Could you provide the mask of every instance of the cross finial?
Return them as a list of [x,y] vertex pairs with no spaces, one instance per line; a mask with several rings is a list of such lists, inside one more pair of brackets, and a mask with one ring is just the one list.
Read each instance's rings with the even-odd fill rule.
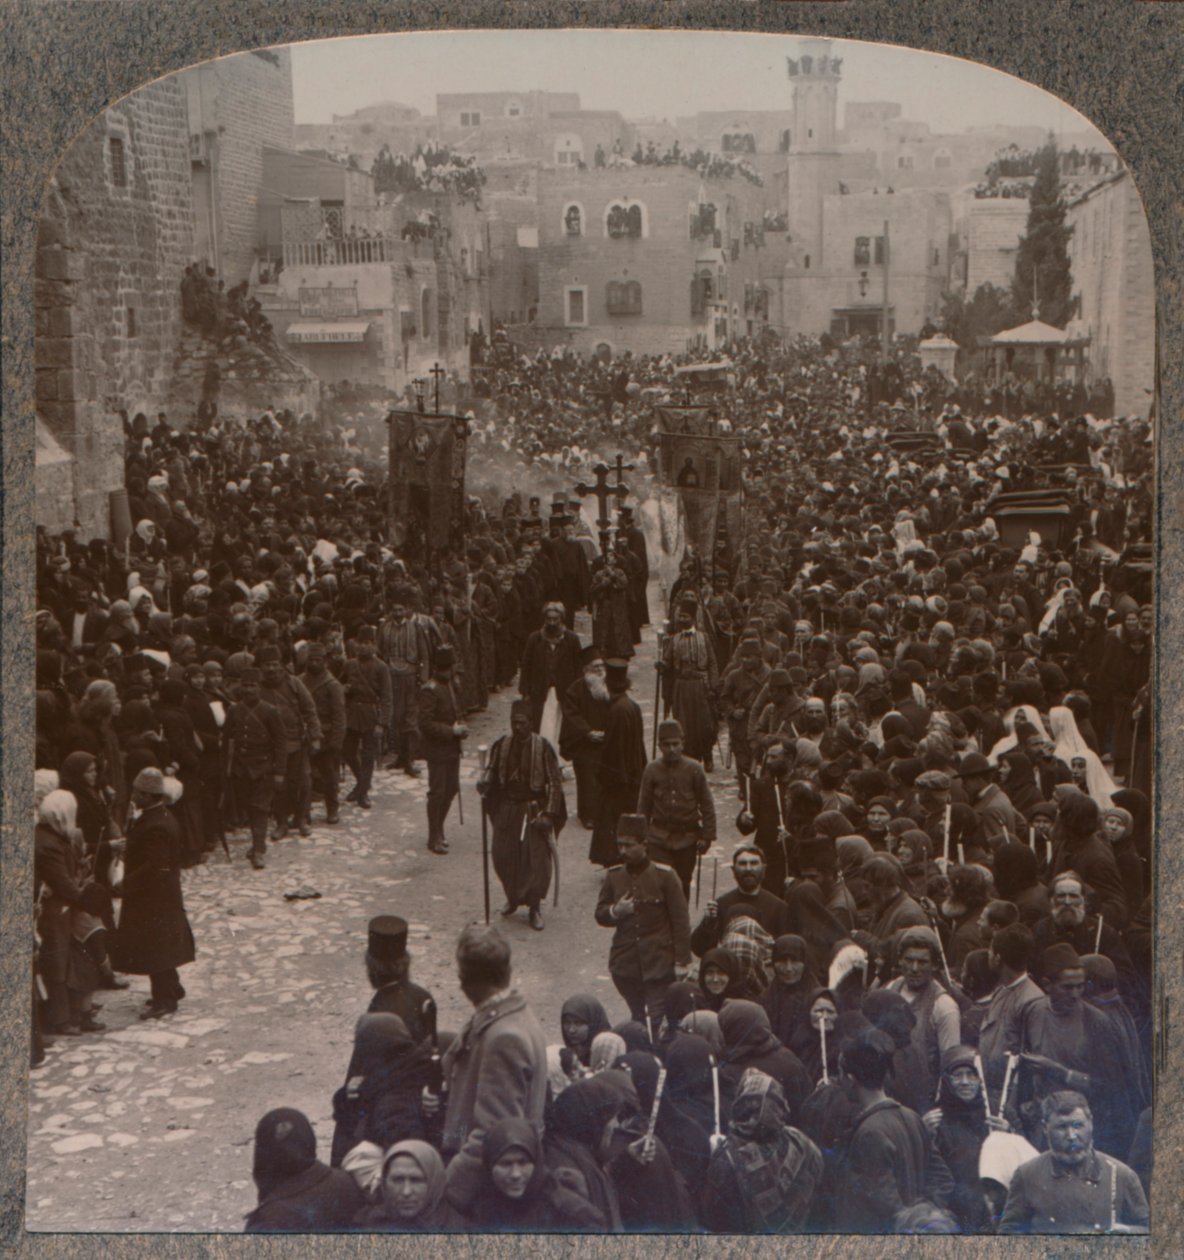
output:
[[441,380],[446,374],[446,370],[436,361],[429,373],[434,379],[434,412],[439,415],[440,407],[440,384]]

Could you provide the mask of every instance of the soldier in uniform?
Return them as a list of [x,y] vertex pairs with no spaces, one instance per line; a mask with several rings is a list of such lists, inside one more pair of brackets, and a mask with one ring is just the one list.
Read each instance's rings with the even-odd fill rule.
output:
[[459,771],[462,743],[468,732],[458,709],[452,685],[454,654],[451,648],[443,646],[437,649],[432,659],[432,677],[419,692],[419,729],[420,747],[428,766],[427,818],[429,835],[428,848],[434,854],[447,854],[448,847],[443,828],[452,802],[459,791]]
[[[328,669],[326,647],[314,641],[305,648],[305,672],[299,676],[314,702],[321,725],[322,741],[320,752],[313,759],[312,770],[325,802],[327,824],[334,825],[339,821],[338,790],[341,755],[345,734],[345,695],[343,686]],[[307,824],[310,818],[306,815],[302,821]]]
[[375,658],[375,632],[371,626],[360,626],[355,637],[356,656],[348,661],[342,678],[347,699],[344,759],[355,775],[355,785],[345,799],[364,809],[370,809],[369,792],[374,768],[381,751],[382,732],[390,725],[391,685],[389,669]]
[[435,1004],[430,993],[409,980],[410,956],[407,950],[408,924],[402,917],[382,914],[371,919],[368,926],[368,945],[365,957],[366,972],[374,993],[367,1010],[369,1014],[381,1013],[394,1014],[403,1020],[413,1040],[418,1044],[434,1032]]
[[617,840],[622,863],[606,871],[595,912],[596,922],[615,929],[608,965],[615,986],[628,1005],[633,1019],[646,1021],[655,1036],[663,1016],[666,989],[689,973],[692,961],[688,909],[679,878],[670,867],[650,862],[646,849],[647,820],[644,816],[623,814],[617,822]]
[[225,756],[223,782],[234,782],[238,806],[246,810],[252,834],[252,847],[249,858],[254,869],[263,870],[268,827],[274,793],[283,787],[287,759],[285,730],[282,716],[273,706],[262,701],[260,690],[261,674],[256,668],[242,670],[239,681],[239,699],[228,711],[223,741]]
[[306,818],[310,793],[310,757],[318,755],[322,742],[322,732],[316,706],[304,685],[286,670],[281,660],[279,648],[267,646],[257,652],[256,662],[261,668],[264,700],[280,713],[286,732],[285,782],[275,806],[276,823],[272,838],[276,841],[286,838],[290,826],[295,822],[302,837],[311,834]]

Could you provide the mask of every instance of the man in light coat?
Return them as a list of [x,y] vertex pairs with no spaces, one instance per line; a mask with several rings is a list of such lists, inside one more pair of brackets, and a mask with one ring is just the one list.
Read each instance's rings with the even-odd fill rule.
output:
[[481,1150],[485,1133],[499,1121],[512,1117],[528,1119],[541,1135],[547,1086],[546,1043],[540,1023],[520,993],[512,986],[510,945],[495,927],[472,924],[461,932],[457,947],[458,974],[462,991],[474,1007],[474,1013],[444,1055],[443,1070],[449,1087],[443,1137],[443,1154],[448,1159],[446,1196],[459,1211],[470,1205],[483,1177]]

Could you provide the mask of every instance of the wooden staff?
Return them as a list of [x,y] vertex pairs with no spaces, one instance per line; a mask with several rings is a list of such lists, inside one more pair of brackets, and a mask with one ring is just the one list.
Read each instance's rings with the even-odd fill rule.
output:
[[[485,921],[488,926],[490,922],[490,887],[489,864],[488,814],[483,795],[480,800],[481,810],[482,854],[484,885],[484,899]],[[479,761],[481,776],[484,781],[487,765],[489,749],[487,745],[481,744],[478,748]]]
[[821,1050],[823,1085],[829,1085],[829,1079],[827,1056],[826,1019],[824,1015],[819,1018],[819,1029],[821,1045]]
[[1006,1067],[1003,1085],[997,1114],[1002,1118],[1008,1097],[1015,1068],[1019,1060],[1019,1055],[1009,1052],[1006,1056]]
[[702,877],[702,864],[703,854],[701,849],[697,856],[697,865],[695,887],[695,904],[697,909],[700,903],[700,896]]
[[657,659],[655,664],[656,684],[655,692],[651,758],[656,760],[658,745],[658,731],[663,684],[661,669],[663,654],[663,648],[664,634],[660,629],[657,633]]
[[964,847],[962,842],[960,840],[957,845],[958,863],[960,866],[965,865]]
[[943,971],[948,986],[952,988],[953,984],[940,934],[935,926],[933,930],[937,941]]
[[717,899],[718,869],[718,857],[714,857],[713,860],[712,897],[713,901]]
[[981,1057],[979,1053],[975,1053],[974,1058],[974,1066],[979,1079],[982,1091],[984,1107],[987,1119],[991,1118],[991,1111],[987,1085]]
[[1099,914],[1095,937],[1094,954],[1100,953],[1100,949],[1104,919],[1103,915]]
[[944,809],[943,824],[943,860],[947,868],[949,863],[949,854],[952,808],[951,804],[947,803]]
[[1028,839],[1029,847],[1034,856],[1036,854],[1036,847],[1035,830],[1034,826],[1030,824],[1028,828]]

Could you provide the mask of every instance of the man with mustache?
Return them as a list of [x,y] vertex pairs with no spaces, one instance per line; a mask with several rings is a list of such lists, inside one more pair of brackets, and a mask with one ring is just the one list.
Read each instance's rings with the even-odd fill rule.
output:
[[611,701],[606,679],[604,657],[600,649],[594,645],[584,649],[582,656],[582,675],[569,685],[562,697],[562,722],[559,744],[560,755],[572,764],[575,773],[577,796],[577,814],[584,829],[591,829],[595,817],[600,781],[600,770],[608,712]]

